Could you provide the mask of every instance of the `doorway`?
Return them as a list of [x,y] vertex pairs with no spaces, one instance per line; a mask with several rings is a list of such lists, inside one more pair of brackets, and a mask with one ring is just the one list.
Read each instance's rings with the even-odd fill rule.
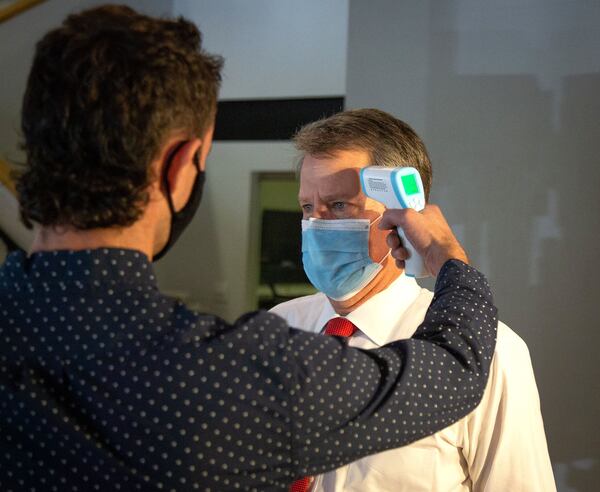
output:
[[297,200],[299,184],[294,173],[258,173],[256,187],[258,198],[254,203],[258,206],[258,221],[260,243],[259,250],[258,286],[256,290],[257,308],[268,309],[281,302],[316,292],[304,273],[301,255],[301,221],[302,215]]

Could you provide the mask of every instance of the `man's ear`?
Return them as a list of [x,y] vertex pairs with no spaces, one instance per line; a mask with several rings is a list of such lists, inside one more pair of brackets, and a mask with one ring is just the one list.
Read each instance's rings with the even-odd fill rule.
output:
[[194,161],[195,154],[200,151],[202,144],[200,139],[195,138],[184,143],[176,142],[166,154],[163,160],[163,176],[161,176],[161,183],[164,178],[164,173],[170,157],[171,157],[171,164],[167,172],[167,177],[171,194],[174,200],[179,193],[188,191],[192,178],[196,172]]

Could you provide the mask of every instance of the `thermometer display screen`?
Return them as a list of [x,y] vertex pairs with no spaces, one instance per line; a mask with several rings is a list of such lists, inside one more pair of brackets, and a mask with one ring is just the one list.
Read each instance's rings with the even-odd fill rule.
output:
[[419,188],[414,174],[405,175],[401,176],[401,179],[404,190],[407,195],[413,195],[419,193]]

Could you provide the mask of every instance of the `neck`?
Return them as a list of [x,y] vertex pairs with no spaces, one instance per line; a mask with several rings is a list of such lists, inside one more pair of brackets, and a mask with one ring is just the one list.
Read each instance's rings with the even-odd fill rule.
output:
[[403,271],[397,268],[392,257],[388,256],[383,263],[383,268],[375,278],[359,292],[349,299],[342,301],[337,301],[329,298],[329,301],[336,312],[341,316],[346,316],[361,305],[380,292],[384,290],[395,280],[401,275]]
[[69,250],[73,251],[89,249],[106,248],[132,249],[142,252],[151,260],[153,256],[155,239],[153,234],[148,232],[157,230],[150,216],[145,215],[133,225],[120,228],[102,228],[86,230],[81,230],[66,226],[37,227],[35,233],[33,242],[29,253],[60,250]]

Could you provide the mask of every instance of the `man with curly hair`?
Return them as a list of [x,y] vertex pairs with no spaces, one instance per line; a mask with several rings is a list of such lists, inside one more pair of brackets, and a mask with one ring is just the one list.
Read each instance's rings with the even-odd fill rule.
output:
[[[305,333],[288,327],[282,319],[270,313],[248,313],[231,325],[215,316],[190,310],[159,292],[150,262],[165,254],[194,215],[201,198],[206,160],[211,144],[222,60],[202,50],[199,30],[187,20],[150,18],[125,7],[107,6],[72,15],[38,42],[23,103],[22,126],[28,167],[17,183],[22,219],[37,230],[31,252],[13,252],[0,268],[0,490],[85,490],[284,490],[297,478],[327,471],[366,455],[401,446],[438,431],[470,413],[483,395],[495,342],[497,315],[485,278],[467,264],[467,257],[436,206],[420,214],[394,210],[382,218],[382,228],[401,226],[438,278],[436,296],[414,337],[370,352],[347,347],[340,339]],[[395,233],[389,238],[397,260],[408,258]]]

